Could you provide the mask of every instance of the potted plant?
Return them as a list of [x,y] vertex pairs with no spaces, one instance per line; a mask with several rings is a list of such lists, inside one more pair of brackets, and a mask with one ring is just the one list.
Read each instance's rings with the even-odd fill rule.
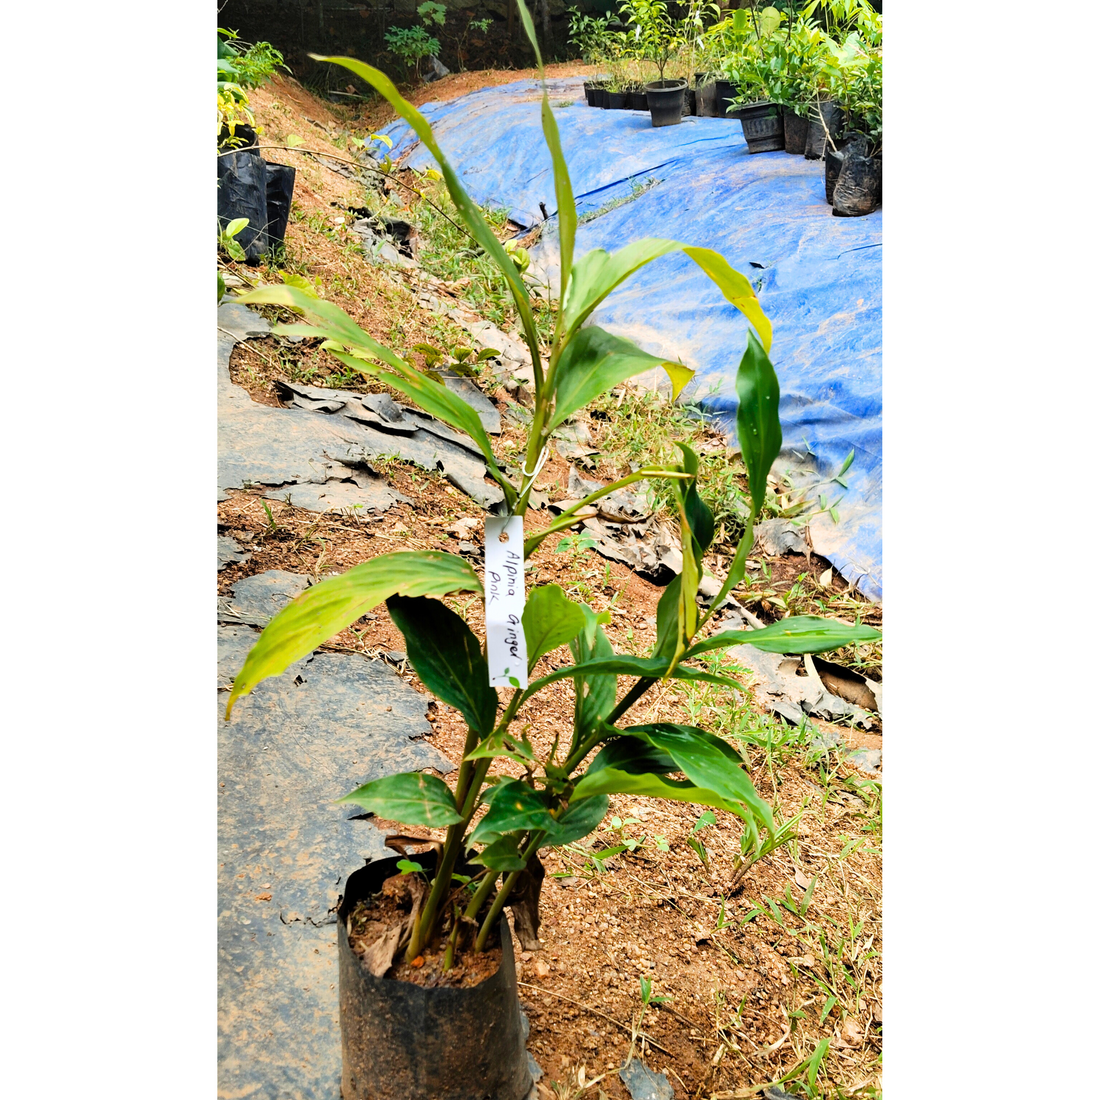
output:
[[786,153],[801,155],[805,153],[811,107],[818,98],[818,86],[821,70],[820,56],[824,48],[825,36],[821,29],[805,17],[788,21],[784,34],[776,37],[772,45],[774,57],[771,97],[783,107],[784,146]]
[[635,56],[656,66],[659,79],[644,85],[652,122],[655,127],[678,124],[682,116],[684,95],[688,83],[681,79],[665,79],[665,70],[670,59],[683,43],[678,27],[669,14],[665,0],[625,0],[619,10],[627,18],[629,47]]
[[[838,148],[827,153],[826,176],[826,199],[833,204],[833,214],[839,216],[861,216],[871,213],[881,201],[882,173],[882,61],[880,50],[872,49],[865,52],[858,66],[853,66],[843,92],[847,127]],[[835,190],[829,194],[830,159],[836,173]]]
[[754,8],[737,10],[733,15],[736,24],[749,24],[752,30],[741,40],[745,42],[736,65],[738,87],[735,114],[740,119],[749,153],[757,153],[781,150],[785,144],[781,104],[776,100],[774,90],[780,78],[783,62],[781,39],[777,33],[785,17],[776,8],[768,7],[757,13]]
[[[520,1100],[531,1086],[522,1042],[505,906],[511,906],[521,936],[537,936],[541,848],[578,840],[600,825],[611,794],[628,791],[730,810],[744,822],[742,869],[790,838],[752,786],[736,748],[691,724],[629,724],[628,713],[650,689],[670,678],[737,684],[691,661],[709,652],[745,643],[780,653],[819,652],[879,634],[815,617],[790,618],[760,630],[710,634],[704,628],[745,571],[769,470],[781,447],[778,382],[768,356],[772,331],[748,280],[712,250],[659,239],[636,240],[611,256],[599,248],[575,259],[576,210],[555,120],[543,82],[542,121],[554,168],[560,235],[561,297],[548,356],[541,349],[528,293],[517,267],[460,185],[425,119],[380,71],[350,58],[317,58],[342,65],[381,93],[435,157],[448,190],[471,234],[498,266],[513,297],[532,358],[535,394],[530,431],[519,470],[504,469],[472,406],[362,331],[339,307],[288,285],[255,288],[239,301],[289,306],[310,323],[279,326],[281,333],[315,336],[342,364],[391,386],[474,441],[504,496],[500,510],[486,518],[486,584],[462,557],[431,550],[383,554],[310,588],[271,620],[249,653],[230,694],[227,719],[235,702],[382,602],[405,639],[410,662],[426,688],[462,714],[469,730],[455,788],[424,772],[395,775],[365,783],[340,798],[388,820],[448,831],[431,856],[369,865],[349,878],[339,912],[341,1026],[344,1048],[343,1100],[445,1095],[453,1100]],[[663,365],[678,392],[692,373],[585,321],[601,301],[643,264],[677,250],[689,256],[752,325],[737,376],[738,436],[749,480],[750,516],[718,595],[699,608],[703,559],[715,531],[693,451],[681,444],[677,462],[645,467],[593,493],[537,531],[522,532],[523,518],[553,429],[600,394],[655,365]],[[683,570],[666,589],[657,608],[658,640],[649,658],[615,654],[601,626],[609,619],[548,584],[523,597],[523,563],[547,537],[578,525],[601,497],[622,487],[657,478],[672,484],[683,550]],[[515,724],[526,701],[563,680],[574,684],[574,722],[547,747],[537,748]],[[461,591],[486,594],[486,644],[439,597]],[[531,679],[542,656],[568,644],[574,662]],[[517,0],[541,73],[542,64],[529,11]],[[502,759],[521,766],[523,779],[493,772]],[[456,974],[462,968],[485,979],[462,984]],[[619,677],[631,684],[619,699]]]

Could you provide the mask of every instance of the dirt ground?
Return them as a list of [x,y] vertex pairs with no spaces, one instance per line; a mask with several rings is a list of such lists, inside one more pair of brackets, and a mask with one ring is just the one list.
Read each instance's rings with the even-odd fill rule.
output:
[[[761,712],[751,695],[673,683],[653,690],[628,715],[633,722],[679,719],[757,734],[743,742],[757,789],[786,820],[798,815],[797,839],[756,863],[736,890],[728,888],[740,849],[741,822],[722,811],[696,834],[703,855],[688,843],[704,807],[615,795],[599,833],[562,850],[544,850],[541,950],[517,952],[521,999],[532,1024],[529,1048],[544,1071],[538,1094],[545,1100],[584,1096],[628,1100],[617,1071],[629,1051],[669,1077],[676,1099],[752,1097],[775,1081],[799,1096],[868,1097],[881,1095],[881,785]],[[259,490],[232,492],[218,507],[218,533],[231,535],[252,557],[219,573],[219,594],[247,575],[280,568],[319,578],[394,549],[459,549],[459,541],[479,545],[482,524],[476,506],[440,475],[394,462],[379,470],[409,500],[378,516],[321,515],[262,498]],[[300,169],[287,247],[296,267],[381,341],[405,346],[438,335],[442,319],[418,307],[411,279],[368,265],[338,217],[359,200],[359,186],[297,149],[267,155]],[[607,632],[617,650],[644,653],[654,642],[656,605],[662,590],[615,562],[555,549],[556,535],[535,552],[527,585],[554,583],[612,615]],[[388,121],[380,107],[330,109],[287,78],[279,78],[251,98],[272,145],[295,133],[313,150],[342,157],[341,132],[363,133]],[[272,380],[281,377],[323,386],[340,369],[317,350],[287,358],[285,342],[272,336],[238,346],[230,372],[259,402],[278,405]],[[572,686],[566,680],[521,709],[518,721],[537,748],[544,748],[572,721]],[[328,647],[379,659],[405,645],[381,606],[332,640]],[[813,554],[767,559],[769,590],[783,595],[802,576],[839,595],[847,587]],[[414,92],[416,104],[534,75],[514,72],[460,73]],[[460,759],[465,730],[458,711],[431,701],[432,743],[454,761]],[[540,474],[539,486],[555,500],[568,481],[568,463],[555,454]],[[882,748],[881,723],[869,731],[838,730],[851,746]],[[484,619],[476,600],[454,599],[477,634]],[[272,270],[233,267],[243,282],[279,279]],[[568,662],[567,649],[543,656],[535,676]],[[783,613],[764,598],[753,607],[766,621]],[[641,978],[662,1001],[642,1010]],[[397,672],[419,691],[424,691],[413,671],[400,663]],[[530,530],[550,521],[544,510],[528,514]],[[447,529],[466,516],[478,521],[464,532]],[[880,609],[866,607],[865,622],[881,623]],[[551,66],[553,72],[585,72],[584,65]],[[502,389],[490,394],[504,410],[508,398]],[[504,761],[499,771],[520,774]]]

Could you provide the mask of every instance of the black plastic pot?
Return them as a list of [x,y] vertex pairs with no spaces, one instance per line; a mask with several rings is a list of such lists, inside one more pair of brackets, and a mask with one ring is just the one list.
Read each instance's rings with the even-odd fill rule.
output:
[[736,84],[729,81],[715,80],[716,110],[717,117],[730,118],[735,116],[728,111],[733,105],[739,89]]
[[600,87],[595,90],[596,98],[596,106],[606,110],[609,106],[609,93],[606,87]]
[[[358,902],[377,893],[384,881],[397,872],[397,857],[370,863],[349,876],[338,911],[339,996],[343,1059],[341,1100],[525,1100],[534,1084],[525,1047],[525,1023],[518,998],[512,942],[506,919],[498,922],[503,958],[496,974],[472,988],[428,988],[372,976],[349,946],[347,920]],[[434,854],[415,856],[422,867],[434,866]]]
[[594,96],[595,88],[591,82],[586,81],[583,85],[587,104],[589,107],[594,106]]
[[627,94],[623,92],[608,92],[608,105],[609,109],[626,109],[628,105],[627,100]]
[[780,105],[769,102],[760,102],[742,108],[738,111],[749,154],[783,150],[785,141],[782,115]]
[[284,245],[286,231],[289,220],[296,173],[294,167],[266,162],[266,188],[267,216],[266,231],[268,239],[269,249]]
[[266,165],[262,157],[255,151],[239,150],[218,154],[218,175],[217,208],[219,228],[224,230],[229,223],[238,218],[248,218],[248,224],[233,238],[244,250],[247,263],[254,264],[270,249],[266,229],[268,219],[267,204],[267,180]]
[[826,128],[835,139],[841,128],[841,109],[830,101],[810,104],[809,111],[807,133],[804,155],[807,159],[822,159],[827,144]]
[[716,117],[718,113],[717,93],[715,82],[702,85],[697,88],[697,112],[700,117]]
[[249,148],[255,151],[258,144],[258,137],[254,129],[246,124],[236,124],[231,135],[228,128],[223,125],[218,138],[218,150],[234,149],[239,150]]
[[844,135],[837,141],[838,147],[836,151],[827,146],[824,154],[825,176],[825,192],[826,200],[830,205],[833,201],[835,188],[845,156],[849,153],[854,153],[861,156],[867,156],[869,149],[869,141],[865,135],[855,134]]
[[683,110],[683,97],[687,86],[686,81],[682,80],[667,80],[648,83],[645,88],[653,127],[658,127],[676,124],[680,122]]
[[804,117],[798,115],[790,107],[783,107],[783,120],[785,143],[785,151],[789,154],[803,155],[805,151],[806,137],[808,126],[808,120]]
[[882,159],[863,156],[849,149],[844,156],[833,194],[833,215],[847,217],[869,215],[878,205],[881,197],[882,175]]
[[646,94],[644,89],[634,89],[629,94],[629,109],[643,111],[648,110],[648,104]]
[[690,87],[685,89],[682,111],[682,117],[693,116],[696,114],[696,91]]

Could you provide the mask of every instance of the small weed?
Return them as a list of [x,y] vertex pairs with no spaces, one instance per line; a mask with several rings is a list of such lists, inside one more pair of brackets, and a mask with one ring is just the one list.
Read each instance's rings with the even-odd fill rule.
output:
[[635,179],[631,181],[631,189],[630,193],[608,201],[598,208],[582,215],[578,219],[578,225],[583,225],[594,220],[612,210],[633,201],[660,182],[657,178],[651,176],[644,179]]

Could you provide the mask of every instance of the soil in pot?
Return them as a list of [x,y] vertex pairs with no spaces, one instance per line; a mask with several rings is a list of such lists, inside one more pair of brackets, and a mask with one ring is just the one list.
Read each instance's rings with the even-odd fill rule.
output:
[[808,119],[797,114],[790,107],[784,107],[783,112],[783,120],[785,144],[785,151],[789,154],[804,155],[808,125]]
[[[342,1100],[404,1100],[420,1096],[441,1100],[526,1100],[533,1080],[525,1047],[526,1028],[518,998],[512,942],[506,920],[498,922],[498,944],[480,956],[460,954],[460,964],[445,974],[442,970],[442,949],[419,957],[424,961],[413,967],[400,956],[392,968],[394,918],[397,930],[426,888],[419,876],[398,875],[396,858],[373,862],[349,876],[337,920],[340,987],[340,1016],[343,1052]],[[434,856],[417,855],[416,861],[427,867],[434,864]],[[377,935],[389,935],[389,943],[378,946]]]
[[882,164],[881,158],[866,157],[850,150],[845,153],[833,195],[833,215],[842,217],[863,216],[872,213],[879,203],[881,192]]
[[686,80],[665,80],[648,83],[645,87],[653,127],[657,127],[678,124],[682,117],[684,93],[686,89]]
[[783,150],[785,142],[781,108],[776,103],[764,102],[740,108],[739,115],[749,154]]
[[835,140],[841,128],[841,109],[830,101],[824,101],[819,104],[815,103],[810,105],[804,155],[806,159],[821,159],[827,146],[826,127]]

